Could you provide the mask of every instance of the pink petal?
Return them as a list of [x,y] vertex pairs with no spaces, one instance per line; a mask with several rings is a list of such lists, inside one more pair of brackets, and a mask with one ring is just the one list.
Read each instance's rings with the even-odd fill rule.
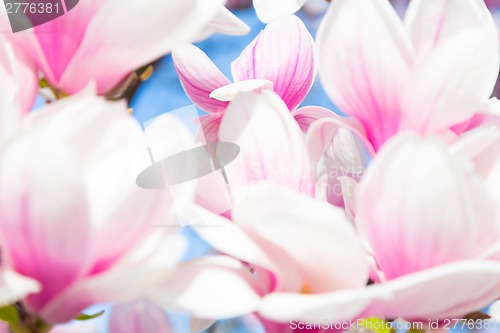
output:
[[273,90],[273,84],[271,81],[258,79],[251,79],[247,80],[241,81],[221,87],[215,90],[210,94],[210,98],[213,98],[220,101],[232,101],[239,93],[244,92],[253,92],[258,93],[264,90]]
[[109,333],[129,333],[132,329],[134,333],[168,333],[173,332],[172,326],[165,312],[161,308],[146,300],[140,299],[132,302],[114,305],[111,312],[109,322]]
[[186,93],[195,104],[204,111],[211,112],[222,112],[227,108],[227,103],[210,98],[210,93],[220,87],[230,84],[230,82],[211,61],[204,52],[193,45],[185,45],[174,50],[173,55],[174,64],[180,80]]
[[[207,1],[187,0],[181,3],[172,0],[158,2],[156,0],[134,1],[110,0],[103,4],[92,18],[86,29],[77,51],[68,64],[64,73],[58,83],[65,91],[73,93],[85,87],[90,80],[96,80],[99,93],[105,93],[133,70],[154,61],[168,53],[172,48],[181,43],[190,42],[196,39],[207,26],[210,20],[216,16],[222,4],[222,0]],[[82,68],[85,68],[85,75],[82,75]],[[78,6],[71,12],[77,10]]]
[[163,283],[172,273],[176,264],[185,253],[186,245],[184,240],[172,234],[171,230],[163,230],[153,229],[150,235],[123,257],[121,261],[112,268],[100,274],[84,277],[65,290],[43,308],[39,313],[42,318],[51,323],[63,323],[72,319],[86,308],[93,304],[111,302],[115,303],[132,301],[147,294]]
[[242,35],[246,34],[250,32],[250,27],[244,22],[240,19],[224,6],[221,5],[219,10],[216,16],[210,21],[209,25],[215,32],[232,35]]
[[307,106],[296,110],[292,112],[292,114],[303,132],[307,132],[312,123],[319,119],[326,118],[335,117],[335,114],[331,111],[327,109],[322,107],[312,106]]
[[232,64],[232,70],[235,82],[250,79],[262,79],[271,81],[274,87],[274,91],[284,100],[290,110],[294,110],[303,100],[311,88],[316,74],[314,48],[312,37],[300,19],[294,16],[286,16],[278,19],[269,24]]
[[407,84],[411,68],[416,60],[414,54],[401,22],[387,0],[364,0],[358,1],[336,0],[330,7],[323,21],[317,36],[319,69],[324,88],[333,101],[345,113],[357,118],[366,129],[367,137],[377,150],[385,140],[397,132],[400,116],[400,94]]
[[267,23],[271,22],[280,16],[293,14],[299,10],[306,2],[308,0],[254,0],[253,5],[256,11],[258,17],[262,22]]
[[401,100],[402,116],[400,129],[417,131],[423,133],[433,133],[445,130],[452,126],[468,120],[481,109],[490,96],[497,78],[499,65],[498,44],[498,37],[479,29],[470,29],[453,37],[442,43],[427,57],[416,68],[409,79],[413,86],[405,92]]
[[261,289],[267,293],[277,290],[290,290],[299,291],[303,286],[292,258],[284,251],[253,239],[251,234],[247,233],[241,226],[215,214],[212,214],[200,208],[196,208],[197,223],[191,226],[201,238],[220,252],[247,263],[253,267],[258,272],[262,285]]
[[375,151],[366,137],[365,131],[362,125],[355,118],[342,118],[336,115],[332,117],[321,119],[312,124],[307,134],[307,146],[312,160],[317,163],[330,147],[339,131],[343,129],[351,132],[364,144],[371,156],[375,155]]
[[0,159],[0,226],[2,238],[2,257],[7,266],[19,273],[38,280],[44,288],[40,293],[28,297],[26,304],[33,310],[38,310],[66,287],[80,277],[88,269],[90,245],[90,230],[88,204],[80,161],[72,148],[60,140],[56,134],[32,131],[18,138],[5,148]]
[[308,157],[300,129],[283,102],[277,95],[269,91],[264,91],[260,94],[241,94],[230,104],[223,117],[219,132],[219,140],[234,143],[240,146],[241,152],[235,161],[227,166],[226,172],[231,187],[237,187],[252,182],[267,180],[309,193],[313,190]]
[[364,316],[379,316],[391,318],[401,317],[410,320],[422,320],[426,322],[430,319],[461,318],[466,314],[481,309],[500,297],[500,281],[498,277],[500,273],[500,263],[491,261],[465,261],[438,267],[413,274],[369,288],[384,290],[393,295],[389,298],[376,300],[366,311]]
[[[193,316],[211,319],[229,318],[250,313],[256,309],[260,296],[255,285],[257,278],[252,275],[250,268],[236,260],[225,256],[215,256],[213,257],[206,257],[182,264],[171,278],[165,282],[162,288],[154,292],[151,296],[155,301],[175,311],[187,313]],[[214,300],[217,300],[217,306],[214,306]]]
[[[365,285],[368,278],[368,264],[365,258],[365,253],[358,238],[351,224],[346,220],[344,211],[290,190],[266,184],[251,186],[244,200],[237,204],[233,210],[233,220],[240,225],[259,242],[267,242],[274,245],[288,253],[298,268],[304,285],[314,293],[318,293],[339,290],[343,288],[360,287]],[[350,253],[347,258],[344,253]]]
[[[369,171],[361,184],[356,223],[371,246],[379,265],[388,279],[394,278],[439,265],[470,258],[477,256],[494,242],[498,236],[491,232],[495,227],[495,213],[494,206],[479,178],[464,167],[461,160],[451,155],[441,142],[431,139],[423,139],[409,134],[396,137],[382,149],[372,163]],[[423,189],[422,183],[427,184]]]
[[28,113],[31,111],[38,89],[38,81],[34,63],[27,59],[25,55],[13,46],[1,36],[0,41],[2,45],[0,48],[0,76],[1,78],[0,99],[2,103],[0,118],[0,123],[2,136],[6,136],[14,132],[19,124],[20,116]]
[[[274,293],[269,295],[264,298],[259,309],[259,313],[264,317],[279,322],[284,322],[288,323],[292,320],[317,323],[332,322],[340,322],[352,320],[359,317],[369,306],[379,299],[388,299],[391,295],[390,291],[382,289],[374,289],[370,288],[357,288],[313,295],[285,293]],[[346,326],[348,331],[350,326]]]
[[0,268],[0,301],[2,305],[13,304],[23,299],[29,294],[36,293],[41,290],[41,285],[37,281],[17,273],[8,269]]
[[419,58],[423,58],[431,53],[434,49],[452,38],[468,29],[482,27],[487,29],[488,25],[492,26],[492,22],[491,15],[482,1],[470,0],[459,1],[435,0],[415,0],[410,2],[405,18],[405,22],[417,54]]

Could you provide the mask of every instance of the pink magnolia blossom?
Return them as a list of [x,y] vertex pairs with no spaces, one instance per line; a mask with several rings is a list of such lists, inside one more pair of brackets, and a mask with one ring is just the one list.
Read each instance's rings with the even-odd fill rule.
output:
[[[367,251],[373,255],[376,263],[370,277],[377,283],[361,291],[360,298],[366,301],[361,317],[376,316],[426,322],[430,319],[462,318],[465,314],[478,310],[499,298],[500,282],[498,278],[500,271],[500,221],[498,213],[498,200],[489,189],[498,186],[499,172],[497,157],[492,158],[491,153],[498,142],[499,132],[493,135],[483,130],[476,138],[469,138],[452,150],[436,138],[421,138],[414,134],[401,134],[390,140],[378,153],[361,183],[356,203],[355,225],[366,242]],[[337,305],[339,300],[334,294],[310,299],[310,306],[299,315],[304,321],[323,317],[328,318],[332,306]],[[299,299],[290,298],[280,301],[270,298],[268,308],[299,306]],[[387,298],[374,299],[369,293],[387,294]],[[489,170],[477,174],[471,162],[474,155],[476,170]],[[475,154],[471,154],[471,146],[476,144]],[[478,151],[478,142],[483,142]]]
[[[201,237],[222,254],[205,257],[180,265],[176,275],[165,282],[164,288],[150,295],[155,301],[176,311],[186,311],[197,318],[212,319],[227,318],[260,311],[262,316],[273,321],[285,322],[296,317],[302,307],[306,308],[310,305],[308,299],[294,308],[286,307],[266,307],[266,298],[271,296],[278,299],[308,294],[319,295],[337,293],[343,301],[330,313],[340,320],[356,316],[366,305],[366,299],[359,300],[359,294],[365,287],[369,274],[367,257],[351,223],[347,221],[343,210],[316,199],[310,191],[304,190],[304,181],[310,182],[309,169],[301,166],[308,166],[304,140],[298,126],[282,101],[273,92],[266,91],[259,94],[241,94],[232,101],[225,113],[220,129],[221,140],[236,143],[241,147],[241,159],[248,169],[242,168],[237,160],[228,166],[226,172],[231,193],[233,205],[229,215],[222,216],[212,212],[213,206],[200,201],[198,207],[193,207],[191,219],[196,222],[192,226]],[[210,189],[206,197],[218,197],[220,192],[216,187],[202,187],[197,190],[203,192]],[[373,293],[372,298],[385,296]],[[212,303],[217,299],[217,307]]]
[[[85,91],[78,95],[53,103],[41,110],[24,117],[19,130],[3,143],[0,158],[0,230],[2,257],[2,268],[34,280],[39,286],[22,299],[22,304],[29,313],[38,315],[49,323],[61,323],[72,319],[82,310],[95,303],[133,299],[170,274],[172,267],[183,253],[184,243],[167,230],[152,229],[151,224],[167,223],[172,217],[172,205],[166,192],[141,189],[136,184],[136,176],[150,164],[141,127],[128,114],[124,104],[107,102]],[[151,136],[159,140],[149,143],[159,157],[187,149],[190,135],[175,119],[165,118],[147,128]]]
[[253,0],[253,5],[255,9],[257,15],[261,21],[265,23],[269,23],[281,16],[293,14],[299,10],[308,0]]
[[315,119],[319,116],[305,108],[296,110],[309,91],[313,83],[315,76],[314,44],[311,36],[300,19],[294,16],[284,16],[271,23],[252,41],[232,64],[232,72],[235,83],[230,82],[201,50],[192,45],[176,48],[173,53],[173,60],[181,82],[187,95],[201,109],[209,113],[202,121],[205,133],[211,133],[210,138],[217,130],[223,113],[232,99],[240,92],[257,92],[262,90],[271,89],[281,97],[289,109],[306,128],[310,122],[309,117]]
[[[227,11],[223,6],[223,0],[188,0],[180,2],[173,0],[156,0],[134,1],[111,0],[101,1],[81,1],[70,11],[56,19],[23,32],[12,34],[6,32],[5,36],[23,50],[26,56],[35,63],[49,83],[55,87],[68,93],[74,93],[82,89],[91,81],[96,81],[99,94],[107,92],[123,79],[132,71],[161,57],[167,53],[177,44],[196,40],[209,29],[228,31],[228,26],[236,29],[236,33],[247,31],[234,16],[228,18]],[[0,29],[5,32],[10,30],[9,23],[6,12],[1,10],[0,19]]]
[[[486,109],[497,77],[499,64],[498,35],[490,14],[482,1],[470,0],[443,1],[425,0],[415,0],[411,1],[403,24],[387,0],[350,1],[337,0],[330,7],[318,33],[319,71],[325,90],[341,110],[352,117],[345,126],[352,129],[373,152],[379,149],[386,140],[400,131],[411,130],[424,134],[445,134],[454,126],[470,119]],[[325,130],[334,131],[341,121],[326,119],[318,122],[311,130],[313,135],[319,138]]]

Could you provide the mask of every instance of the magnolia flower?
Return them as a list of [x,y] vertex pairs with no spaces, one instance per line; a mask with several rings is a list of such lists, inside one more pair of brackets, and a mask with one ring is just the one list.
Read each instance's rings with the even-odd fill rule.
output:
[[315,73],[314,44],[311,36],[300,19],[294,16],[284,16],[271,23],[250,43],[236,60],[232,64],[232,72],[235,83],[230,82],[201,50],[192,45],[176,48],[173,53],[173,60],[181,82],[187,95],[201,109],[209,113],[201,122],[206,135],[216,140],[214,133],[219,127],[221,118],[229,103],[239,92],[258,92],[264,90],[271,89],[279,95],[296,118],[304,127],[308,127],[310,122],[318,117],[316,113],[328,115],[332,112],[318,112],[311,114],[307,108],[296,110],[309,91],[314,81]]
[[[242,94],[232,101],[224,115],[219,134],[222,140],[238,144],[241,148],[241,159],[248,169],[242,168],[237,160],[227,166],[226,172],[233,205],[229,214],[224,217],[209,211],[214,209],[206,201],[193,208],[190,217],[195,223],[191,227],[222,255],[205,257],[180,265],[177,274],[166,281],[163,288],[150,295],[154,301],[176,311],[186,311],[197,318],[211,319],[228,318],[258,311],[267,319],[283,322],[295,318],[303,306],[308,308],[308,300],[293,307],[262,307],[268,295],[278,299],[308,294],[318,295],[336,293],[345,298],[343,304],[330,313],[342,320],[357,315],[366,304],[357,301],[358,291],[363,289],[368,280],[368,263],[366,255],[352,225],[346,219],[344,211],[314,198],[309,188],[310,178],[304,141],[298,126],[282,101],[272,92],[266,91],[260,94]],[[220,192],[218,187],[200,187],[198,192],[207,192],[206,197],[218,198]]]
[[357,207],[356,224],[367,241],[380,269],[380,288],[387,288],[395,294],[386,302],[373,304],[370,310],[391,318],[401,317],[409,319],[429,319],[460,318],[467,313],[481,308],[500,297],[500,259],[499,255],[500,223],[498,201],[494,201],[483,181],[472,169],[468,161],[453,155],[444,144],[432,139],[422,139],[412,135],[402,135],[383,148],[370,167],[374,170],[362,181]]
[[387,139],[404,130],[411,130],[424,134],[443,134],[449,132],[450,128],[470,119],[476,114],[485,111],[497,77],[499,64],[498,38],[496,29],[490,14],[482,1],[470,0],[437,1],[433,0],[411,0],[403,25],[387,0],[365,0],[359,1],[337,0],[330,7],[318,33],[319,69],[325,90],[342,111],[351,116],[346,124],[342,125],[342,121],[328,119],[319,121],[311,130],[319,145],[325,147],[331,143],[321,142],[321,137],[331,137],[324,131],[335,131],[338,126],[346,126],[362,139],[372,153],[380,148]]
[[[38,288],[22,299],[21,303],[27,316],[39,316],[49,324],[67,322],[91,304],[112,301],[126,301],[134,298],[170,274],[173,265],[183,254],[184,243],[166,229],[152,229],[150,225],[168,223],[175,214],[166,192],[140,189],[136,184],[136,177],[150,163],[141,127],[129,116],[124,104],[107,102],[85,91],[80,94],[54,103],[25,117],[19,130],[3,145],[0,156],[0,231],[2,258],[2,268],[36,281]],[[187,149],[190,134],[176,120],[166,117],[147,128],[151,137],[159,140],[148,143],[159,157]]]
[[[67,13],[51,21],[23,32],[12,34],[6,33],[6,37],[23,50],[27,58],[34,62],[51,85],[67,93],[74,93],[82,89],[91,81],[96,81],[99,94],[107,92],[134,70],[161,57],[170,51],[176,44],[194,41],[206,32],[207,28],[227,31],[229,26],[242,33],[241,21],[233,17],[228,18],[227,10],[223,6],[223,0],[188,0],[180,2],[175,0],[160,1],[156,0],[136,1],[109,0],[103,1],[81,1]],[[9,23],[6,12],[1,10],[0,19],[0,29],[5,32],[10,30]]]

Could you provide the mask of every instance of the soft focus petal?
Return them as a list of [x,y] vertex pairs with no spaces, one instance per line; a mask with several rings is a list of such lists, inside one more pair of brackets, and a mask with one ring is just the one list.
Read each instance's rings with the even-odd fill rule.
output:
[[193,102],[201,109],[208,112],[222,112],[227,108],[227,103],[210,98],[210,93],[220,87],[230,84],[230,82],[220,71],[207,56],[205,53],[193,45],[184,45],[174,49],[173,55],[173,59],[175,67],[182,85],[186,93]]
[[313,106],[307,106],[293,111],[292,114],[299,126],[303,132],[307,132],[307,131],[312,123],[319,119],[326,118],[335,117],[336,115],[331,111],[325,108]]
[[469,313],[481,309],[500,297],[500,281],[498,277],[500,273],[500,263],[492,261],[465,261],[438,267],[413,274],[372,287],[384,290],[393,296],[387,299],[380,299],[372,303],[369,309],[367,309],[365,315],[370,316],[382,316],[390,318],[396,318],[400,317],[410,320],[421,320],[453,318],[460,318]]
[[377,261],[385,275],[389,279],[439,265],[476,256],[495,241],[499,236],[491,231],[495,229],[495,213],[494,206],[480,180],[463,161],[453,156],[442,143],[433,139],[422,139],[413,135],[400,135],[383,148],[371,164],[370,170],[362,183],[358,200],[357,225],[372,247]]
[[11,304],[15,303],[22,299],[29,294],[39,292],[41,288],[40,284],[36,280],[20,275],[13,271],[0,268],[0,307]]
[[469,119],[481,108],[491,95],[498,73],[499,62],[498,47],[498,37],[481,29],[470,29],[445,41],[416,67],[410,78],[411,86],[403,95],[401,104],[402,116],[400,129],[409,129],[424,133],[438,132]]
[[32,108],[36,95],[38,87],[38,83],[36,71],[33,64],[22,53],[17,50],[1,35],[0,40],[1,45],[0,50],[0,136],[4,137],[13,132],[19,124],[19,120],[20,116],[28,113]]
[[168,333],[173,332],[170,322],[165,312],[161,308],[146,300],[141,299],[131,302],[114,305],[111,312],[109,322],[109,333],[128,333],[132,331],[135,333]]
[[40,294],[29,296],[27,303],[33,310],[37,310],[62,290],[82,275],[88,267],[90,244],[90,229],[88,205],[84,184],[83,174],[78,157],[70,147],[58,140],[56,134],[42,133],[33,131],[28,134],[22,135],[5,148],[0,158],[0,221],[2,252],[2,258],[8,266],[20,273],[38,280],[44,286]]
[[363,0],[357,1],[337,0],[332,3],[323,21],[317,36],[319,68],[320,74],[326,92],[343,112],[355,117],[362,123],[366,130],[368,138],[373,144],[375,149],[379,148],[383,142],[397,131],[400,117],[399,104],[400,93],[408,82],[410,70],[416,59],[401,22],[387,0]]
[[258,16],[261,21],[265,23],[269,23],[280,16],[292,14],[296,12],[305,4],[307,0],[253,0],[253,5]]
[[241,93],[229,106],[222,120],[219,132],[219,140],[227,142],[231,142],[240,146],[241,152],[234,162],[226,166],[226,173],[231,187],[244,185],[250,182],[267,180],[309,193],[312,191],[312,183],[307,154],[301,131],[284,104],[277,95],[269,91],[264,91],[260,94]]
[[280,322],[288,322],[291,320],[297,320],[321,323],[326,321],[333,322],[347,321],[357,317],[371,304],[378,299],[388,299],[391,295],[389,291],[366,288],[356,288],[314,295],[310,295],[283,293],[277,293],[271,294],[265,297],[259,309],[259,313],[264,317]]
[[[131,71],[163,56],[178,44],[192,41],[198,36],[220,9],[223,0],[204,1],[190,0],[179,2],[175,0],[167,0],[159,2],[155,0],[136,1],[132,0],[110,0],[101,5],[98,11],[88,25],[77,52],[73,56],[58,84],[66,91],[72,93],[81,89],[89,82],[89,78],[97,78],[99,93],[106,92],[116,84]],[[85,75],[82,75],[82,68],[85,68]]]
[[152,229],[151,235],[147,237],[133,249],[114,267],[102,273],[82,279],[72,285],[40,311],[41,318],[51,323],[64,323],[74,318],[81,311],[93,304],[111,302],[128,302],[143,296],[165,281],[171,274],[176,264],[184,254],[186,247],[185,240],[171,234],[171,230],[165,230]]
[[[310,292],[315,293],[325,292],[347,288],[364,286],[368,278],[368,264],[365,259],[365,253],[351,225],[346,219],[343,210],[286,189],[270,185],[256,185],[251,187],[244,200],[236,205],[233,211],[233,220],[250,233],[265,241],[283,249],[292,257],[300,272],[304,284]],[[344,255],[349,252],[348,258]]]
[[[203,258],[182,264],[176,271],[172,277],[166,281],[161,289],[155,291],[151,296],[156,302],[176,311],[186,312],[194,316],[211,319],[229,318],[254,312],[260,298],[258,292],[253,287],[255,279],[247,266],[234,259],[223,256]],[[217,303],[214,305],[215,299]]]
[[290,110],[295,109],[303,100],[312,86],[316,73],[313,39],[300,19],[295,16],[286,16],[270,23],[242,53],[232,64],[232,70],[235,82],[250,79],[262,79],[271,81],[274,87],[274,91],[284,100]]
[[[224,6],[221,6],[216,16],[210,21],[209,25],[215,32],[233,35],[242,35],[246,34],[250,31],[250,27],[240,19]],[[198,0],[203,1],[205,0]]]
[[451,38],[467,29],[481,27],[487,27],[491,22],[491,16],[484,5],[483,1],[471,0],[411,0],[405,18],[405,22],[417,54],[419,58],[424,58],[438,46]]
[[210,94],[210,98],[225,102],[232,101],[239,93],[244,92],[255,92],[257,93],[265,89],[269,90],[273,90],[273,84],[271,81],[259,79],[248,79],[224,86],[215,90]]
[[[346,147],[339,147],[335,146],[335,139],[339,132],[343,130],[347,130],[353,134],[364,144],[371,156],[375,155],[375,151],[366,137],[366,132],[360,123],[355,118],[342,118],[334,114],[332,117],[321,119],[311,124],[307,134],[307,147],[312,160],[316,163],[320,160],[323,154],[334,145],[334,149],[346,150]],[[352,161],[346,161],[346,165],[352,164]],[[347,155],[353,156],[351,153]],[[360,147],[356,147],[357,150]]]

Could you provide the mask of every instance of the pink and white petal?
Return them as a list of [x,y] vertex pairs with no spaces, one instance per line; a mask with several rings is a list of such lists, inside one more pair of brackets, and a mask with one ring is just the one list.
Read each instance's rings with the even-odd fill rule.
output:
[[382,145],[385,140],[397,132],[400,118],[400,94],[407,85],[411,69],[414,65],[416,58],[408,37],[400,20],[388,1],[382,0],[364,0],[358,1],[336,0],[329,8],[317,35],[319,71],[326,92],[334,102],[343,112],[358,119],[366,130],[367,136],[376,150]]
[[400,130],[411,130],[423,133],[436,133],[447,129],[452,126],[470,119],[476,112],[482,108],[492,93],[498,74],[499,62],[497,37],[493,40],[480,29],[470,29],[458,35],[452,37],[435,49],[429,57],[422,61],[408,79],[412,84],[411,89],[406,90],[402,97],[401,106],[402,114]]
[[429,55],[434,49],[451,38],[469,29],[481,28],[492,33],[494,25],[491,15],[482,1],[472,0],[457,1],[439,0],[415,0],[410,2],[405,19],[405,24],[408,30],[417,54],[420,59],[422,59]]
[[302,282],[295,267],[293,267],[293,260],[286,253],[259,240],[256,240],[237,224],[215,214],[208,212],[202,208],[194,206],[192,218],[195,223],[190,225],[194,231],[206,242],[222,253],[238,259],[251,265],[256,271],[261,268],[259,272],[261,280],[268,276],[266,291],[271,292],[277,290],[295,290],[299,291],[302,287]]
[[[85,34],[77,51],[72,58],[59,82],[60,86],[67,92],[73,93],[83,88],[92,78],[97,81],[99,93],[104,93],[108,91],[133,70],[161,58],[179,44],[194,41],[208,25],[217,14],[224,1],[220,0],[207,1],[187,0],[180,3],[175,0],[169,0],[158,2],[154,0],[137,1],[131,0],[107,0],[92,19],[87,27]],[[85,68],[86,75],[82,75],[81,68]],[[102,33],[106,31],[111,33]]]
[[175,48],[172,54],[174,65],[182,85],[186,93],[193,102],[202,110],[213,113],[222,112],[226,109],[228,103],[215,100],[210,97],[211,92],[219,88],[231,83],[220,71],[204,52],[195,46],[188,44]]
[[43,108],[43,112],[33,112],[26,119],[26,129],[31,130],[41,129],[55,133],[63,140],[69,143],[76,151],[84,168],[91,164],[96,160],[100,159],[103,153],[107,153],[109,149],[109,141],[113,142],[113,138],[108,136],[108,130],[115,127],[123,126],[123,123],[128,124],[134,121],[129,117],[125,102],[110,102],[101,97],[97,97],[95,87],[92,83],[86,89],[77,94],[48,105]]
[[4,306],[18,302],[30,294],[39,292],[42,287],[39,282],[35,280],[25,276],[19,274],[14,271],[8,269],[0,268],[0,307]]
[[62,292],[39,312],[40,316],[50,323],[64,323],[74,318],[81,311],[93,304],[111,302],[129,302],[145,295],[166,281],[175,269],[175,265],[185,253],[186,243],[184,239],[172,234],[171,230],[161,231],[156,229],[125,256],[113,268],[102,273],[81,279]]
[[253,5],[258,17],[261,21],[265,23],[269,23],[281,16],[293,14],[296,12],[305,4],[307,0],[254,0]]
[[239,93],[246,92],[253,92],[258,93],[264,90],[273,90],[273,84],[270,80],[254,79],[249,79],[227,85],[219,88],[215,90],[210,93],[210,97],[219,101],[226,102],[232,101]]
[[370,169],[360,186],[356,223],[364,238],[369,242],[379,265],[388,279],[393,278],[457,260],[464,260],[478,254],[495,241],[496,235],[488,232],[495,224],[495,208],[480,179],[458,158],[451,154],[443,143],[434,139],[423,139],[411,134],[398,136],[385,145],[371,164]]
[[461,156],[470,160],[474,163],[475,171],[482,177],[487,178],[498,159],[500,152],[500,130],[495,127],[483,126],[469,131],[461,136],[459,140],[450,146],[451,151],[458,156]]
[[335,117],[336,115],[331,111],[327,109],[322,107],[312,106],[306,106],[293,111],[291,112],[302,131],[305,133],[307,132],[312,123],[319,119]]
[[8,42],[5,37],[1,36],[0,41],[3,44],[0,48],[0,84],[2,85],[0,89],[0,105],[1,115],[0,120],[2,137],[13,133],[19,126],[20,117],[30,112],[32,108],[38,89],[38,78],[33,62],[27,59],[25,55]]
[[[234,259],[224,256],[215,256],[202,258],[181,264],[170,278],[166,280],[162,286],[149,295],[154,302],[172,310],[187,313],[193,316],[209,319],[215,319],[230,318],[254,312],[260,299],[259,277],[253,275],[249,267]],[[214,306],[214,300],[217,300],[217,306]]]
[[[354,287],[364,286],[368,279],[368,266],[362,246],[351,224],[347,221],[343,210],[288,189],[276,187],[270,184],[251,185],[244,200],[236,205],[233,211],[233,220],[244,229],[290,254],[299,270],[305,287],[313,293],[319,293]],[[349,252],[349,259],[344,255]]]
[[287,322],[294,320],[316,323],[349,321],[360,316],[375,300],[384,299],[389,299],[391,295],[391,291],[380,289],[368,288],[360,288],[346,289],[328,293],[316,294],[274,293],[264,297],[258,310],[260,315],[266,318],[279,322]]
[[228,9],[224,6],[220,6],[220,8],[217,14],[209,23],[209,27],[214,31],[220,33],[232,35],[244,35],[250,32],[250,27],[244,22],[235,15]]
[[173,332],[173,328],[164,310],[147,300],[143,299],[139,299],[131,302],[118,304],[113,306],[110,314],[109,325],[108,329],[110,333],[129,333],[132,329],[134,333],[168,333]]
[[498,277],[500,273],[500,263],[492,261],[464,261],[436,267],[432,269],[423,271],[380,284],[369,288],[384,290],[393,296],[387,299],[380,299],[373,302],[363,315],[368,316],[379,316],[391,318],[404,318],[410,320],[421,320],[455,318],[461,318],[466,314],[481,309],[500,297],[500,281]]
[[83,321],[73,321],[69,323],[60,325],[56,325],[55,327],[50,330],[50,333],[95,333],[99,332],[100,326],[98,322],[98,318],[93,320]]
[[[311,124],[307,134],[307,146],[311,159],[316,164],[321,158],[331,147],[336,137],[340,130],[347,130],[356,136],[357,139],[366,146],[362,149],[367,149],[371,156],[375,156],[375,150],[366,136],[366,133],[362,125],[354,118],[343,118],[337,115],[333,115],[332,117],[321,119]],[[361,151],[361,147],[357,147],[357,151]]]
[[262,79],[272,81],[275,92],[283,99],[290,110],[294,110],[303,100],[312,86],[316,73],[316,69],[313,39],[305,26],[300,19],[295,16],[285,16],[279,18],[268,25],[232,64],[233,80],[240,81],[251,79]]
[[89,211],[82,170],[78,157],[72,149],[58,138],[56,133],[42,133],[38,131],[32,131],[21,135],[4,148],[0,158],[0,223],[3,264],[21,274],[36,279],[44,287],[40,293],[28,297],[25,303],[30,309],[35,311],[39,309],[58,293],[84,274],[88,268],[90,245],[90,224],[88,219]]
[[222,120],[219,132],[219,140],[227,142],[231,142],[240,146],[241,151],[239,156],[230,164],[225,169],[230,185],[234,189],[252,182],[267,180],[280,184],[308,193],[313,193],[312,182],[309,160],[301,131],[282,100],[274,93],[270,91],[264,91],[259,94],[241,93],[228,107]]

